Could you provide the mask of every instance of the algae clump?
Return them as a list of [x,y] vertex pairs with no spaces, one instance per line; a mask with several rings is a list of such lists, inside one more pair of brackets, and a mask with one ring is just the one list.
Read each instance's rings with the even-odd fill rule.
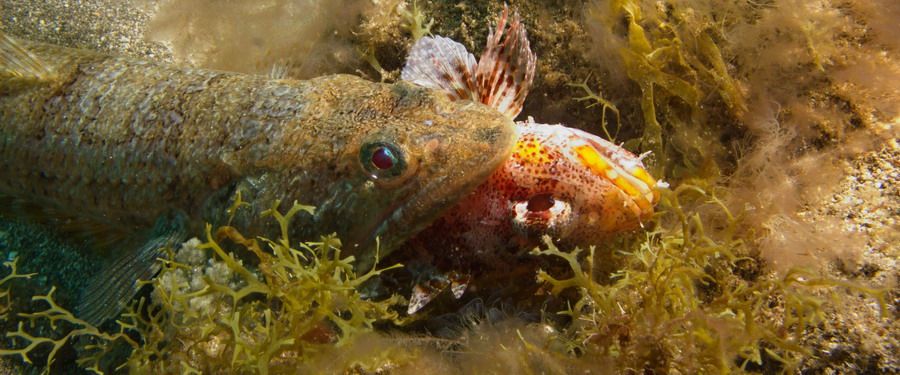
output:
[[[746,110],[744,94],[738,82],[732,78],[718,46],[713,38],[718,35],[713,20],[694,20],[689,18],[697,15],[669,4],[657,4],[667,9],[659,11],[665,18],[649,18],[644,16],[641,0],[614,0],[605,5],[597,3],[587,9],[588,21],[606,28],[605,32],[618,41],[618,54],[627,76],[640,88],[640,110],[643,116],[643,132],[639,139],[640,150],[652,152],[651,160],[655,160],[653,171],[657,174],[681,178],[716,178],[722,172],[716,163],[719,147],[713,135],[722,132],[721,124],[716,124],[706,116],[702,105],[709,92],[717,93],[734,117],[740,117]],[[588,91],[588,97],[600,101]]]
[[[571,319],[559,336],[570,352],[584,359],[582,366],[593,361],[601,361],[616,369],[642,369],[657,373],[731,373],[754,369],[790,373],[798,370],[803,359],[814,354],[803,340],[805,331],[825,321],[823,307],[826,301],[815,293],[827,290],[827,296],[837,297],[836,288],[848,288],[876,299],[881,307],[882,317],[888,316],[887,291],[827,277],[807,268],[793,268],[781,277],[753,275],[746,270],[759,267],[759,259],[748,256],[747,246],[734,232],[739,222],[715,196],[693,186],[683,185],[673,191],[664,191],[662,204],[665,209],[657,219],[660,227],[646,234],[646,240],[623,244],[618,255],[619,268],[604,281],[604,277],[595,272],[595,261],[611,259],[596,254],[593,246],[585,257],[579,247],[570,252],[558,249],[549,238],[545,238],[545,246],[531,251],[535,255],[556,257],[565,261],[571,270],[568,278],[557,278],[542,270],[537,273],[537,280],[548,285],[553,296],[575,291],[575,295],[567,295],[574,303],[559,313]],[[726,226],[709,233],[704,229],[711,224],[698,213],[710,208],[720,210]],[[689,198],[691,209],[684,208],[680,200]]]
[[[20,322],[17,331],[8,334],[14,348],[0,351],[4,355],[17,355],[29,364],[33,353],[46,357],[46,370],[50,369],[59,350],[70,341],[77,342],[78,365],[98,373],[127,368],[132,373],[220,372],[293,373],[301,369],[323,349],[344,346],[361,333],[370,332],[376,322],[400,322],[395,307],[406,302],[396,295],[377,301],[364,298],[359,290],[363,283],[387,270],[398,267],[374,268],[360,275],[353,268],[354,257],[342,257],[340,241],[332,235],[322,237],[320,241],[292,244],[287,233],[292,218],[299,212],[312,212],[312,207],[295,204],[284,214],[277,212],[278,201],[264,215],[272,216],[282,231],[278,239],[248,239],[231,226],[220,227],[214,235],[210,225],[206,230],[206,243],[191,239],[165,261],[161,274],[147,283],[153,286],[152,295],[141,299],[119,318],[116,331],[106,332],[77,318],[54,302],[52,289],[47,295],[34,297],[33,301],[50,305],[42,311],[17,314],[29,322]],[[255,258],[255,267],[248,266],[222,241],[230,241],[240,251]],[[47,337],[27,332],[42,324],[51,328]],[[126,358],[115,358],[122,345],[131,353]],[[47,344],[51,347],[49,354],[38,350]],[[6,278],[24,276],[14,273]]]

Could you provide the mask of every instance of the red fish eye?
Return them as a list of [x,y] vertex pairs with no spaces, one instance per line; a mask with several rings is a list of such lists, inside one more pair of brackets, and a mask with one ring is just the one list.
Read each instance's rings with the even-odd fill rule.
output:
[[527,203],[527,208],[529,211],[536,212],[546,211],[553,207],[555,202],[553,198],[550,194],[540,194],[531,197]]
[[393,167],[395,163],[395,157],[391,151],[385,147],[378,147],[373,153],[371,159],[372,164],[377,168],[383,170],[389,169]]

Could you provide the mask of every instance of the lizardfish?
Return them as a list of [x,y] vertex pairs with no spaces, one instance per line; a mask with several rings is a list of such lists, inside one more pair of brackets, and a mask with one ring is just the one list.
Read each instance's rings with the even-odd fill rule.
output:
[[[413,289],[408,310],[410,314],[420,309],[448,287],[456,298],[460,298],[473,278],[491,272],[509,270],[520,250],[533,248],[545,234],[567,245],[593,245],[617,233],[637,228],[652,216],[654,207],[659,200],[658,186],[664,185],[649,175],[639,157],[621,147],[590,133],[560,125],[539,124],[530,119],[517,123],[516,142],[512,156],[481,185],[413,239],[401,254],[406,260],[417,259],[437,270],[423,272]],[[421,38],[413,47],[401,76],[404,80],[443,91],[453,100],[471,100],[489,105],[513,120],[520,112],[534,75],[536,56],[531,52],[525,28],[516,13],[507,24],[508,10],[503,10],[495,30],[490,30],[485,50],[478,61],[459,43],[441,36]]]
[[174,66],[19,40],[0,34],[0,193],[61,228],[88,233],[95,247],[107,247],[109,264],[99,269],[76,310],[81,318],[97,323],[113,316],[134,293],[134,280],[152,276],[161,246],[181,242],[210,218],[210,212],[225,212],[229,198],[239,185],[251,188],[259,201],[281,199],[284,205],[297,201],[317,207],[315,214],[299,218],[294,229],[302,240],[336,231],[348,253],[357,255],[359,267],[370,267],[378,237],[381,255],[388,254],[480,184],[509,157],[515,140],[513,120],[480,103],[452,101],[441,93],[404,82],[383,85],[347,75],[332,75],[306,81],[290,80]]

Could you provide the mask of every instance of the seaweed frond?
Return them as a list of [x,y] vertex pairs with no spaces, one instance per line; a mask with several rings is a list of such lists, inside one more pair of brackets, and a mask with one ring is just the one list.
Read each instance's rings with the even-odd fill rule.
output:
[[[824,321],[823,299],[818,294],[838,288],[850,288],[876,299],[885,311],[885,291],[864,287],[851,282],[829,278],[809,270],[797,268],[780,277],[767,277],[749,281],[738,276],[736,270],[757,260],[746,255],[745,243],[733,234],[738,221],[715,195],[693,186],[683,185],[676,190],[663,192],[661,224],[632,250],[619,250],[623,265],[605,283],[593,274],[595,251],[591,247],[586,255],[579,247],[571,251],[560,250],[549,238],[531,254],[561,258],[569,267],[570,275],[560,279],[541,269],[537,276],[538,282],[546,283],[554,296],[574,290],[573,304],[559,314],[570,317],[571,325],[559,335],[572,352],[609,362],[612,368],[629,368],[661,373],[676,371],[694,373],[731,373],[767,363],[774,363],[783,370],[796,369],[802,359],[812,355],[812,350],[803,343],[804,333]],[[704,218],[698,214],[698,207],[718,209],[724,225],[707,231],[709,213]],[[684,199],[701,202],[699,206],[688,209],[680,202]]]
[[[604,97],[602,92],[599,87],[596,92],[588,86],[589,76],[583,82],[577,83],[569,83],[568,86],[581,89],[585,95],[581,97],[576,97],[575,100],[581,102],[587,101],[592,102],[585,107],[590,108],[599,105],[601,106],[601,127],[609,141],[615,143],[617,137],[621,128],[621,117],[619,109],[610,101]],[[616,128],[615,133],[611,134],[608,129],[608,124],[606,117],[608,110],[614,113],[616,117]]]
[[[353,267],[354,258],[341,256],[341,242],[333,235],[322,236],[319,241],[293,244],[288,236],[291,221],[298,212],[312,212],[313,207],[295,203],[284,213],[277,210],[278,202],[272,208],[263,214],[276,220],[282,232],[276,240],[247,238],[231,226],[220,227],[214,234],[211,225],[206,226],[204,243],[194,239],[185,243],[178,252],[170,251],[159,276],[145,283],[153,286],[152,299],[143,298],[127,309],[119,319],[116,331],[106,332],[78,318],[53,300],[54,288],[46,295],[32,298],[50,306],[38,312],[17,314],[23,319],[16,330],[7,334],[14,342],[14,348],[0,350],[0,355],[18,356],[29,365],[40,347],[50,347],[45,364],[48,371],[61,347],[74,343],[79,353],[78,365],[97,373],[116,371],[124,368],[137,373],[209,372],[266,373],[296,371],[324,350],[349,344],[359,334],[372,331],[377,322],[399,322],[398,307],[406,302],[398,294],[376,301],[364,297],[359,290],[363,283],[385,271],[399,267],[373,268],[359,275]],[[255,268],[245,264],[246,257],[236,257],[232,244],[256,257]],[[117,358],[112,354],[119,344],[131,349],[128,358]],[[0,281],[0,285],[13,277],[29,277],[15,273],[14,263],[13,273]],[[50,329],[37,331],[37,325]]]
[[[273,208],[262,213],[276,220],[281,230],[279,239],[247,238],[231,226],[221,227],[213,234],[211,226],[207,226],[205,243],[197,244],[195,251],[212,252],[218,270],[194,264],[186,268],[170,262],[156,281],[155,295],[157,303],[168,316],[168,325],[179,327],[167,337],[166,355],[180,357],[179,365],[206,371],[228,371],[266,373],[300,367],[322,350],[346,345],[358,334],[371,331],[377,321],[397,322],[399,317],[396,307],[405,301],[397,294],[379,302],[363,298],[358,288],[367,280],[399,265],[383,268],[374,268],[363,274],[357,274],[353,267],[354,258],[341,256],[341,241],[332,235],[322,236],[319,241],[292,244],[288,234],[292,219],[298,212],[312,212],[314,208],[296,203],[285,213],[276,210],[280,202],[275,202]],[[259,262],[255,269],[251,269],[226,248],[222,240],[234,243],[255,256]],[[132,355],[132,369],[163,371],[166,365],[151,361],[145,354]]]
[[10,311],[11,301],[11,296],[9,283],[15,279],[29,279],[35,275],[35,273],[25,274],[19,274],[17,266],[18,259],[17,258],[10,261],[4,262],[3,265],[11,270],[10,272],[0,280],[0,320],[6,320]]
[[422,9],[418,5],[416,0],[412,0],[412,2],[408,9],[404,6],[398,9],[399,13],[403,19],[402,26],[409,31],[413,39],[413,42],[417,41],[424,36],[431,34],[431,28],[434,22],[434,19],[428,19],[426,22],[426,16]]
[[32,302],[41,302],[49,306],[45,309],[34,313],[19,313],[18,316],[28,321],[28,327],[33,328],[40,323],[48,324],[56,335],[49,337],[30,333],[26,330],[25,321],[20,321],[16,330],[12,332],[7,332],[6,336],[14,341],[21,341],[24,345],[18,348],[0,349],[0,355],[7,356],[18,356],[26,363],[32,364],[31,354],[36,352],[40,347],[49,345],[50,350],[46,357],[46,369],[49,370],[61,348],[68,343],[76,338],[89,338],[93,341],[102,342],[104,345],[91,345],[85,348],[88,353],[78,360],[79,365],[97,373],[102,373],[100,367],[102,354],[110,351],[114,343],[123,342],[137,348],[139,344],[126,333],[126,326],[120,325],[117,332],[103,332],[95,326],[74,316],[71,312],[57,304],[53,297],[55,286],[47,294],[32,297]]
[[643,121],[643,132],[640,138],[641,151],[652,151],[651,168],[655,174],[661,176],[711,179],[719,176],[720,172],[717,159],[725,154],[715,142],[723,124],[708,117],[703,108],[711,93],[715,92],[728,109],[732,118],[740,118],[746,110],[744,94],[738,82],[732,77],[719,46],[712,37],[717,31],[710,19],[692,19],[698,15],[691,8],[657,4],[665,9],[646,15],[642,7],[647,3],[640,0],[618,0],[604,4],[599,2],[588,8],[588,23],[599,25],[603,33],[612,37],[617,44],[618,61],[627,76],[640,90],[639,106]]

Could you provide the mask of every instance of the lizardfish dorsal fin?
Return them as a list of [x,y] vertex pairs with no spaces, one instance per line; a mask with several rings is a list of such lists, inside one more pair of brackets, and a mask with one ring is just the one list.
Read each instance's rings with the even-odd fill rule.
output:
[[110,261],[101,267],[97,273],[91,277],[82,293],[75,310],[78,317],[94,325],[98,325],[115,316],[125,307],[139,289],[138,280],[150,280],[161,268],[158,259],[164,255],[165,248],[175,246],[187,238],[187,218],[185,214],[178,212],[159,218],[151,231],[143,236],[111,248]]
[[487,39],[487,44],[478,63],[475,75],[477,84],[481,91],[481,102],[499,110],[513,120],[521,111],[535,74],[536,55],[531,51],[525,28],[517,12],[513,16],[507,29],[508,8],[505,6],[495,30],[491,30]]
[[13,77],[30,80],[41,81],[52,79],[55,74],[51,68],[47,66],[15,40],[4,33],[0,31],[0,76]]
[[475,85],[474,73],[476,68],[476,61],[473,55],[467,51],[464,46],[448,38],[436,36],[420,38],[411,50],[401,75],[403,80],[425,87],[445,91],[455,100],[464,99],[476,101],[480,101],[479,93]]
[[476,63],[473,55],[468,52],[462,44],[441,36],[420,38],[411,50],[401,74],[403,80],[425,87],[446,91],[452,99],[466,99],[481,102],[498,110],[511,119],[515,118],[521,110],[535,74],[536,56],[531,52],[525,29],[516,12],[507,28],[508,10],[505,6],[495,30],[491,30],[481,59]]

